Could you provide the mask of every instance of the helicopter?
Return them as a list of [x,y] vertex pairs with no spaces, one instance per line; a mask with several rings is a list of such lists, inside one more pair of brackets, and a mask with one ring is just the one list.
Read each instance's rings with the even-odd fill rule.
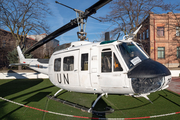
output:
[[[87,112],[91,112],[98,101],[102,96],[110,94],[120,94],[127,95],[135,97],[143,97],[151,102],[148,96],[151,93],[162,90],[167,89],[172,78],[169,70],[163,65],[151,59],[144,50],[137,42],[133,41],[133,39],[136,35],[142,26],[142,25],[131,35],[125,35],[122,40],[115,40],[99,42],[93,42],[85,41],[87,34],[84,29],[85,21],[89,17],[93,17],[91,15],[95,13],[98,9],[102,7],[108,3],[113,0],[99,0],[99,1],[87,9],[84,12],[70,7],[56,1],[58,3],[75,11],[78,15],[77,17],[44,38],[32,46],[23,53],[22,52],[19,46],[17,46],[18,55],[21,62],[12,65],[25,65],[37,71],[48,75],[51,82],[60,89],[52,96],[55,97],[63,90],[85,93],[100,94]],[[41,46],[49,41],[62,34],[76,27],[79,26],[80,30],[77,33],[79,41],[73,42],[66,48],[57,50],[53,53],[48,61],[37,59],[26,59],[23,54],[27,54]]]

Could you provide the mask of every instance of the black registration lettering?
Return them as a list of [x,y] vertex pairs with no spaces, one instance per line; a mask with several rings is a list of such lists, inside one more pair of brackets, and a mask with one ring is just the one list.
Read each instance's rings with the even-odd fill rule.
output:
[[64,84],[67,84],[65,83],[69,84],[69,82],[68,73],[66,78],[65,74],[63,74],[64,78]]
[[[63,76],[64,80],[64,84],[69,84],[69,78],[67,73],[67,77],[64,73]],[[57,74],[57,81],[61,84],[62,83],[61,74]]]
[[[61,84],[62,80],[61,79],[61,74],[57,74],[57,79],[60,84]],[[59,77],[59,75],[60,75],[60,76]]]

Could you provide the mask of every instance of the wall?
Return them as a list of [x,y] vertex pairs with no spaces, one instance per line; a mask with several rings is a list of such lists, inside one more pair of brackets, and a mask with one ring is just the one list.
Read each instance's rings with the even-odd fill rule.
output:
[[[146,46],[149,51],[148,50],[151,59],[155,60],[169,67],[177,67],[179,64],[177,57],[177,47],[179,47],[180,45],[180,39],[179,35],[177,38],[176,33],[176,29],[177,23],[180,23],[180,14],[178,13],[174,14],[171,12],[166,13],[168,14],[155,14],[151,12],[147,18],[142,22],[143,26],[144,26],[138,34],[142,34],[145,29],[149,29],[149,38],[141,41],[149,41],[149,46]],[[157,50],[158,47],[165,47],[165,59],[158,59],[158,55]],[[157,27],[164,27],[164,36],[161,36],[161,37],[157,35]],[[148,24],[148,28],[147,26]]]

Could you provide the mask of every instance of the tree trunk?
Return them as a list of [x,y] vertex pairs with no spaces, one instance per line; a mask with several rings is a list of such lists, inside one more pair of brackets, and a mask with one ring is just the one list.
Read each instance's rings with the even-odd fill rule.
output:
[[[18,70],[22,70],[22,66],[18,66]],[[20,64],[20,59],[18,61]]]

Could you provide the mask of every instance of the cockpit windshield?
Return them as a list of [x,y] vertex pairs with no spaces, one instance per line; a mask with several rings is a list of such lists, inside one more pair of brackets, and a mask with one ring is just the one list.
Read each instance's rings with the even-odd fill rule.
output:
[[131,42],[132,43],[124,43],[117,45],[117,46],[121,53],[124,60],[129,68],[129,69],[131,68],[142,61],[146,59],[148,59],[148,57],[146,57],[143,53],[135,44]]

